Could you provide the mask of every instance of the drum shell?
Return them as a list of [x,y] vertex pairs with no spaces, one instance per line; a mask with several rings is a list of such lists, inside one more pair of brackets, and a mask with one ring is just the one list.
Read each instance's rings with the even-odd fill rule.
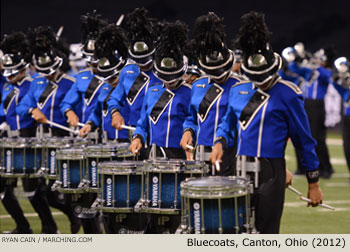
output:
[[110,162],[98,163],[99,170],[99,174],[101,175],[101,184],[102,206],[102,210],[108,212],[132,212],[134,207],[141,198],[142,188],[142,173],[141,169],[142,165],[142,162],[124,161],[123,162],[117,161]]

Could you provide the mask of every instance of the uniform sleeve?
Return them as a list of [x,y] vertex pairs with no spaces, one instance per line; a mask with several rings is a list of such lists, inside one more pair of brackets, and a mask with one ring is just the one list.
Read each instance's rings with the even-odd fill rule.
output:
[[4,122],[6,117],[5,118],[4,109],[3,103],[0,99],[0,124]]
[[70,109],[70,110],[74,110],[75,107],[79,104],[80,100],[79,92],[78,91],[77,82],[75,82],[71,88],[65,96],[60,106],[61,113],[65,116],[65,112]]
[[194,94],[195,87],[193,87],[191,93],[191,101],[188,107],[188,115],[185,120],[183,124],[183,131],[190,129],[194,135],[194,138],[197,134],[197,130],[198,128],[197,121],[197,110],[194,104],[194,100],[195,98],[193,94]]
[[345,102],[348,102],[350,99],[350,90],[349,88],[347,89],[337,83],[333,81],[332,80],[332,84],[337,91]]
[[123,79],[122,77],[122,75],[119,83],[110,96],[107,103],[108,105],[108,110],[110,114],[112,114],[111,112],[116,109],[121,110],[124,104],[123,101],[125,101],[126,93],[125,95],[125,90],[123,82],[124,78]]
[[314,171],[318,169],[319,163],[315,150],[316,142],[311,135],[311,133],[307,115],[304,108],[303,96],[301,94],[299,95],[293,93],[286,102],[287,102],[287,109],[288,125],[289,135],[295,147],[296,148],[301,151],[302,157],[302,164],[305,169],[309,172]]
[[34,95],[35,88],[36,84],[32,83],[28,91],[16,107],[16,113],[21,117],[29,116],[28,115],[28,110],[31,108],[35,108],[37,107]]
[[223,143],[226,147],[226,144],[232,141],[233,142],[234,141],[234,137],[237,130],[237,117],[234,111],[233,106],[234,101],[233,96],[233,89],[230,90],[228,109],[227,107],[227,109],[226,113],[221,122],[218,126],[216,133],[216,139],[214,143],[218,142],[219,141]]
[[133,137],[137,137],[137,136],[142,138],[141,140],[144,144],[146,140],[149,130],[149,122],[147,113],[148,105],[148,100],[149,94],[152,92],[147,92],[147,93],[144,98],[142,107],[141,112],[141,116],[137,123],[136,129],[133,135]]

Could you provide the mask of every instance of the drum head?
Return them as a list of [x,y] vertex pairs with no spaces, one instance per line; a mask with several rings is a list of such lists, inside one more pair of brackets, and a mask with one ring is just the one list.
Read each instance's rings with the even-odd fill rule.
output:
[[111,174],[109,175],[119,174],[132,173],[141,172],[141,170],[143,166],[143,162],[141,161],[105,161],[107,162],[102,162],[98,164],[100,174]]
[[154,172],[160,171],[163,172],[176,172],[183,171],[185,168],[185,160],[176,159],[170,160],[161,159],[158,159],[154,160],[148,160],[144,161],[145,163],[144,169],[145,171]]
[[181,183],[181,195],[185,197],[192,198],[225,198],[241,196],[248,194],[249,179],[235,177],[231,176],[227,177],[215,176],[211,176],[209,177],[195,178],[191,178],[187,179]]
[[114,157],[116,156],[117,148],[116,144],[97,144],[95,145],[90,145],[86,146],[85,151],[87,157],[94,157],[105,158]]
[[73,138],[71,137],[52,137],[44,139],[43,143],[44,147],[49,148],[67,148],[72,145],[73,141]]
[[72,147],[74,148],[69,148],[61,149],[57,151],[56,159],[61,160],[68,160],[72,159],[73,160],[77,160],[84,159],[85,157],[84,153],[84,149],[82,148]]

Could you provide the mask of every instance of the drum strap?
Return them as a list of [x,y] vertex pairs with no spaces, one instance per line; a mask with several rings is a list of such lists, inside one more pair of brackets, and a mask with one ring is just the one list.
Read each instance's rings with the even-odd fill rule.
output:
[[42,93],[39,99],[37,104],[40,109],[42,110],[45,105],[51,96],[57,89],[58,85],[51,82],[46,86],[46,87]]
[[12,103],[12,102],[17,94],[19,93],[17,88],[14,88],[6,98],[5,97],[4,106],[5,113],[6,115],[9,108]]
[[158,101],[154,105],[150,114],[150,118],[155,125],[158,121],[160,117],[166,109],[172,100],[175,95],[174,93],[167,89],[166,89],[161,96]]
[[142,72],[140,72],[140,73],[135,80],[130,89],[127,98],[127,102],[128,102],[130,106],[132,106],[134,102],[143,89],[146,85],[149,82],[150,78],[149,76]]

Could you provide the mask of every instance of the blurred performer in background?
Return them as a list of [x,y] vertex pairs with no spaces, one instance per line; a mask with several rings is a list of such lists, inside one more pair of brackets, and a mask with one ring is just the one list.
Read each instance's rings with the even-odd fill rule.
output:
[[[190,100],[191,88],[182,78],[187,69],[186,57],[184,57],[184,49],[187,43],[188,28],[184,23],[178,21],[165,25],[157,46],[155,54],[155,62],[153,68],[154,73],[163,83],[154,83],[148,87],[148,91],[145,95],[141,113],[141,117],[137,124],[130,150],[136,155],[146,143],[148,138],[150,139],[149,144],[156,144],[156,156],[162,157],[165,154],[167,158],[176,159],[186,159],[185,151],[180,146],[180,142],[182,134],[182,125],[188,115],[188,108]],[[151,224],[148,233],[173,233],[180,224],[180,215],[151,214]],[[163,226],[158,224],[165,215],[170,220]]]
[[188,42],[184,52],[188,60],[188,67],[186,73],[187,74],[184,74],[183,78],[188,84],[192,85],[201,75],[201,73],[198,66],[198,49],[196,43],[194,39],[193,39]]
[[[128,52],[125,35],[123,29],[114,25],[108,25],[103,29],[96,42],[95,47],[95,58],[99,60],[97,67],[98,70],[97,75],[102,78],[106,83],[103,85],[95,108],[90,115],[86,124],[80,131],[80,135],[83,137],[87,135],[93,128],[100,127],[103,131],[103,137],[107,140],[113,140],[117,139],[118,141],[125,142],[129,141],[129,134],[127,130],[117,130],[112,127],[111,117],[108,111],[108,107],[107,102],[113,92],[119,84],[120,80],[120,73],[127,61]],[[129,115],[129,107],[125,106],[120,110],[123,117],[128,119]]]
[[[30,64],[31,56],[30,45],[26,35],[20,32],[17,32],[5,37],[1,44],[1,49],[4,54],[2,61],[3,74],[6,78],[7,82],[4,86],[2,101],[0,111],[1,118],[5,119],[10,128],[8,132],[8,137],[35,137],[36,131],[36,123],[27,112],[23,117],[16,114],[16,108],[29,89],[33,80],[27,74],[27,69]],[[42,233],[53,234],[58,232],[57,227],[50,210],[46,193],[46,188],[44,180],[33,178],[22,178],[24,190],[27,194],[33,208],[37,212],[42,223]],[[6,188],[3,203],[6,209],[15,220],[17,227],[12,233],[32,233],[28,221],[24,218],[23,213],[19,206],[18,202],[14,195],[14,182]]]
[[[332,78],[333,80],[332,84],[339,93],[343,99],[344,104],[343,113],[343,144],[344,152],[348,168],[350,173],[350,69],[350,64],[349,60],[345,57],[338,57],[334,63],[335,69],[334,69]],[[350,184],[350,178],[349,181]]]
[[301,150],[303,166],[306,167],[309,186],[308,195],[314,207],[322,201],[322,194],[318,182],[318,161],[315,151],[316,142],[311,135],[307,118],[304,108],[302,93],[298,87],[292,83],[282,80],[278,74],[282,62],[280,56],[273,51],[269,42],[270,33],[265,23],[263,14],[251,12],[242,17],[242,23],[237,38],[237,42],[243,53],[242,69],[250,81],[245,81],[238,83],[231,88],[227,112],[218,128],[214,147],[210,159],[213,164],[217,161],[221,161],[223,150],[227,145],[228,139],[233,138],[238,131],[237,167],[246,168],[241,166],[242,160],[246,160],[244,164],[257,165],[262,169],[257,173],[246,171],[253,181],[258,175],[258,184],[254,183],[255,189],[252,199],[252,207],[255,212],[255,225],[259,233],[278,233],[283,209],[284,197],[286,182],[286,167],[284,153],[288,138],[291,138],[295,147]]
[[[198,147],[197,148],[196,160],[209,161],[209,157],[216,138],[216,130],[226,112],[227,108],[229,93],[232,86],[241,79],[232,75],[232,68],[234,61],[234,53],[226,47],[224,43],[225,34],[224,30],[223,19],[220,18],[212,12],[208,14],[197,18],[195,22],[194,35],[199,54],[199,68],[204,72],[205,76],[195,81],[193,84],[191,96],[191,103],[189,109],[190,116],[186,118],[186,120],[183,126],[184,130],[181,145],[184,150],[189,151],[187,145],[193,145],[196,141]],[[233,175],[234,159],[235,154],[233,139],[227,139],[228,147],[225,151],[221,168],[220,175]]]
[[[30,116],[39,123],[44,125],[44,133],[48,133],[49,138],[51,136],[61,137],[70,135],[67,132],[55,127],[48,127],[47,120],[66,126],[66,121],[59,108],[60,103],[75,81],[75,79],[64,74],[60,69],[63,65],[65,59],[64,69],[68,70],[69,67],[66,56],[58,48],[58,44],[56,40],[56,36],[51,27],[45,27],[38,27],[30,32],[29,38],[31,43],[31,47],[33,51],[33,56],[32,60],[35,67],[36,71],[40,76],[34,79],[27,93],[18,105],[16,109],[17,114],[21,117]],[[73,214],[73,210],[71,206],[71,195],[66,195],[50,190],[55,180],[49,180],[47,191],[48,200],[49,204],[65,213],[70,221],[71,233],[78,233],[80,226],[80,220]]]
[[[154,75],[152,71],[153,62],[155,50],[156,34],[155,28],[153,22],[150,18],[149,11],[143,8],[138,8],[127,15],[123,26],[127,32],[129,43],[128,53],[131,60],[122,71],[120,75],[120,80],[118,85],[112,93],[108,101],[108,108],[112,118],[112,126],[121,131],[121,126],[130,124],[131,126],[135,126],[141,115],[141,109],[144,97],[150,84],[161,82]],[[122,109],[130,109],[130,114],[129,121],[124,118],[122,114]],[[146,154],[144,149],[142,149],[140,159],[146,159]]]

